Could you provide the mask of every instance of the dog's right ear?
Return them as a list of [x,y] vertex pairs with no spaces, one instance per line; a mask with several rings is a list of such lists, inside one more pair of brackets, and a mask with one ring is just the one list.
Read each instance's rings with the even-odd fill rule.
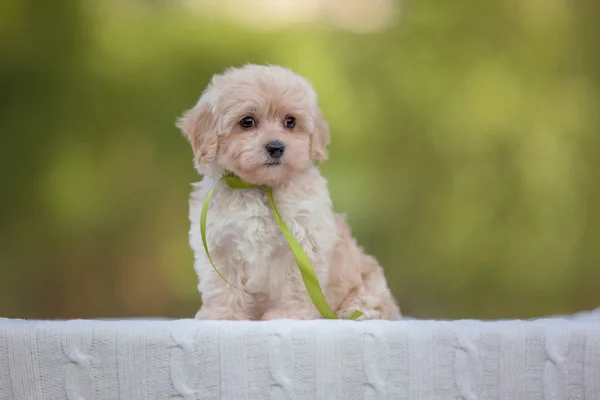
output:
[[199,163],[209,163],[215,160],[217,153],[219,141],[217,123],[209,104],[201,99],[196,106],[186,112],[177,120],[176,125],[187,139],[191,145],[196,158]]
[[314,130],[310,138],[310,150],[311,158],[319,165],[323,164],[327,159],[327,146],[329,145],[330,139],[329,127],[321,111],[317,107],[314,123]]

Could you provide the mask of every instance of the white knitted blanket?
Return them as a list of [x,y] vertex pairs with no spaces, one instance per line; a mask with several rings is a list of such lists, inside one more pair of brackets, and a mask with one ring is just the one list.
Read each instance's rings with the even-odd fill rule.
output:
[[122,321],[75,320],[71,321],[33,321],[0,319],[0,399],[226,399],[470,399],[577,399],[600,400],[600,316],[590,314],[578,317],[523,321],[482,322],[478,321],[440,321],[364,322],[340,321],[202,322],[191,320],[161,321],[126,320]]

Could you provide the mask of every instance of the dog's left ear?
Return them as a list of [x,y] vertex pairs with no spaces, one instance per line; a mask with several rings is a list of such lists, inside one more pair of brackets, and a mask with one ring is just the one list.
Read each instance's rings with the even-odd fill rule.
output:
[[320,109],[317,109],[316,116],[314,122],[313,131],[310,140],[310,154],[312,159],[319,165],[323,163],[327,160],[327,147],[330,142],[330,134],[328,125]]

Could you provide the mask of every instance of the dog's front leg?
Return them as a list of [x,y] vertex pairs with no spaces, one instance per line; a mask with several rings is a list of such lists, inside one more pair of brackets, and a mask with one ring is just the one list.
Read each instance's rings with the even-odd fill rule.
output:
[[320,315],[311,301],[304,287],[295,290],[291,288],[287,288],[286,293],[281,296],[279,300],[268,309],[262,316],[262,320],[287,319],[302,319],[306,320],[311,319],[319,319]]
[[200,283],[199,290],[200,288],[202,299],[202,306],[194,318],[204,320],[243,320],[252,319],[252,315],[249,311],[248,306],[251,296],[242,288],[237,289],[232,287],[227,283],[213,270],[211,264],[205,266],[206,273]]
[[[312,302],[310,298],[303,280],[295,260],[283,269],[286,273],[279,276],[272,284],[273,285],[271,293],[277,293],[278,295],[271,298],[268,308],[262,317],[262,320],[285,319],[320,319],[321,315]],[[316,254],[309,254],[309,258],[313,261],[313,267],[322,288],[325,288],[328,282],[328,269],[327,256]]]

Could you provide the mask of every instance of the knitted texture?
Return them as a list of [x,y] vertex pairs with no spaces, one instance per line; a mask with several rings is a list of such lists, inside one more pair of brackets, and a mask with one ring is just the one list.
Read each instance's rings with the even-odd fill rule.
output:
[[122,321],[33,321],[0,319],[0,399],[70,400],[83,399],[352,399],[506,399],[515,400],[600,399],[600,318],[582,317],[519,321],[482,322],[478,321],[330,321],[202,322],[193,320],[155,321],[126,320]]

